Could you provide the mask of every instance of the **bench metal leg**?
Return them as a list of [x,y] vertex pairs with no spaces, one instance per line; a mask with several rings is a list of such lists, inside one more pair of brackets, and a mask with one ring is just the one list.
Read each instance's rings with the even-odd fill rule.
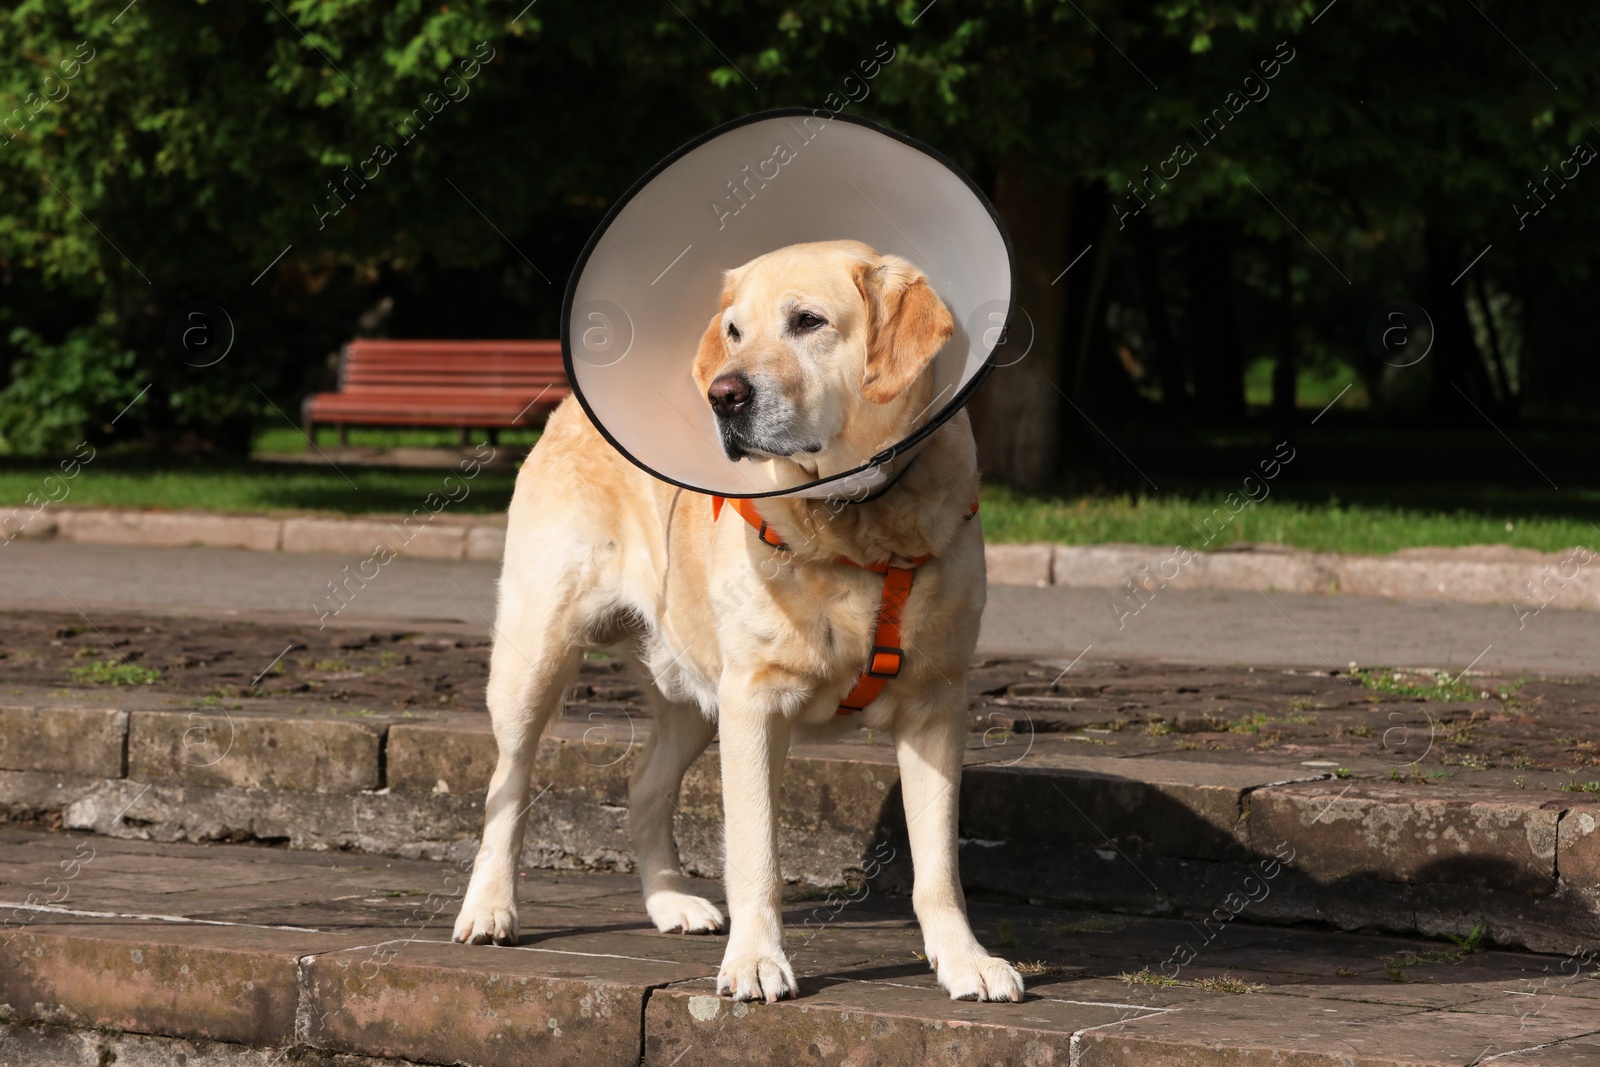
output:
[[348,428],[344,422],[336,423],[337,439],[338,445],[342,447],[348,445]]
[[470,443],[470,429],[466,426],[459,427],[458,442],[461,447],[467,447]]
[[500,432],[498,428],[489,428],[487,432],[488,434],[488,442],[491,447],[499,447],[499,442]]

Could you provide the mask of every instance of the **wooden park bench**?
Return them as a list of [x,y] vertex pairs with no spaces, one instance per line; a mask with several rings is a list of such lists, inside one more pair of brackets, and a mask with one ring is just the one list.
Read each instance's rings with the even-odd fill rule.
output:
[[314,442],[318,424],[334,424],[340,444],[346,444],[348,425],[427,427],[458,427],[464,445],[471,429],[486,429],[493,443],[500,429],[538,426],[569,393],[559,341],[427,341],[355,340],[343,347],[337,392],[311,394],[303,404],[304,433]]

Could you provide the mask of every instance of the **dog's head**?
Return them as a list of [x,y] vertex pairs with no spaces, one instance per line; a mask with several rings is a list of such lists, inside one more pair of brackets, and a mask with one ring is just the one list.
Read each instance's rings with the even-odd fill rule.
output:
[[788,246],[727,272],[719,311],[711,320],[701,340],[693,368],[694,379],[716,415],[723,448],[729,459],[788,459],[813,477],[852,468],[902,438],[929,398],[930,386],[924,372],[955,328],[950,314],[921,271],[899,256],[882,255],[861,242],[839,241]]

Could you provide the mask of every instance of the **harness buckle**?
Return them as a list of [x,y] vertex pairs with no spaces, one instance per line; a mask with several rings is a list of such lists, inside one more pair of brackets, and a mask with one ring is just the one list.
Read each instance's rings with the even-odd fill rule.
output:
[[788,551],[789,546],[783,540],[768,524],[763,518],[758,529],[758,539],[770,546],[781,551]]
[[904,651],[898,647],[874,645],[872,649],[866,674],[868,676],[881,679],[892,679],[898,676],[904,661]]

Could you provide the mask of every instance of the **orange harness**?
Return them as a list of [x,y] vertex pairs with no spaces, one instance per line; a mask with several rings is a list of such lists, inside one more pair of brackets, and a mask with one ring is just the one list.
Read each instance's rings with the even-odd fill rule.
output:
[[[850,692],[839,705],[836,715],[849,715],[870,705],[882,692],[888,680],[897,677],[903,665],[905,653],[901,646],[901,617],[912,587],[915,569],[933,557],[927,555],[911,559],[908,566],[891,566],[888,561],[872,564],[861,564],[842,556],[836,557],[834,562],[883,575],[884,583],[873,643],[867,666]],[[728,504],[756,530],[760,541],[784,553],[789,547],[763,517],[750,499],[712,496],[713,522],[717,519],[724,504]],[[979,502],[975,499],[966,518],[971,519],[978,511]]]

